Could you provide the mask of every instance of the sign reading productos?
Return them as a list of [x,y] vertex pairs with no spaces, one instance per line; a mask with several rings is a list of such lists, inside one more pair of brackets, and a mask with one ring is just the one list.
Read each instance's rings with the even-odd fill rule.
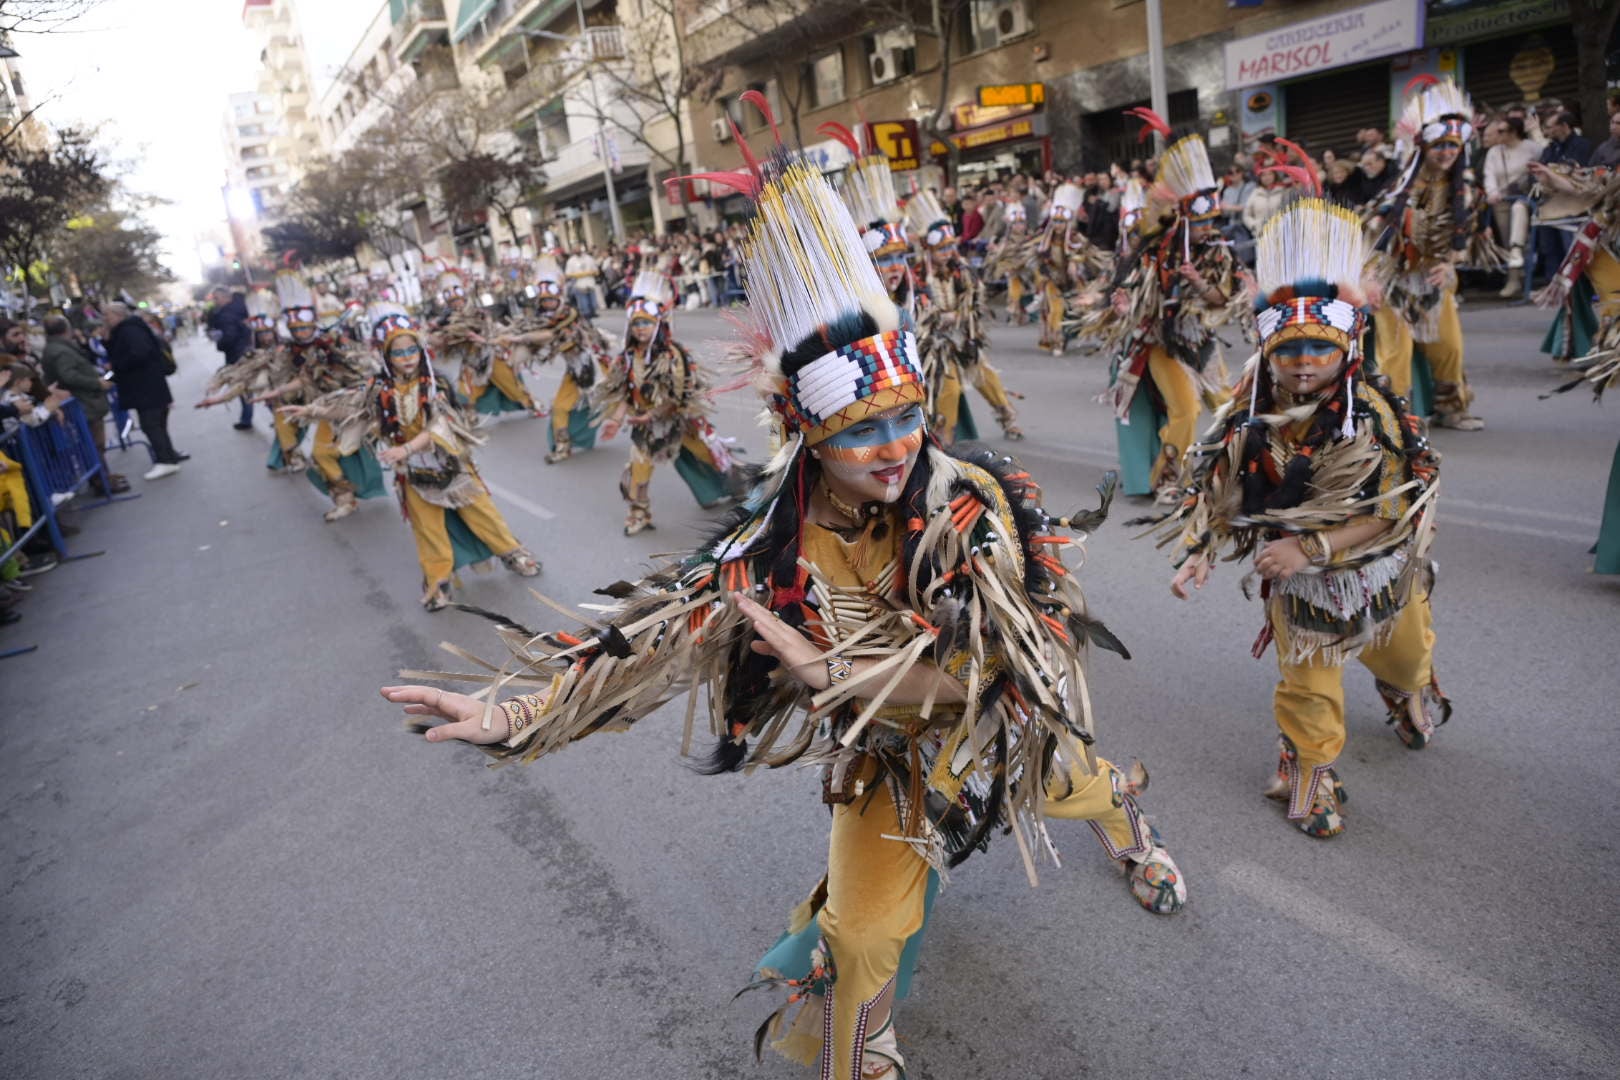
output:
[[1225,46],[1226,88],[1230,90],[1301,76],[1418,49],[1424,42],[1424,8],[1422,0],[1380,0],[1374,3],[1229,42]]

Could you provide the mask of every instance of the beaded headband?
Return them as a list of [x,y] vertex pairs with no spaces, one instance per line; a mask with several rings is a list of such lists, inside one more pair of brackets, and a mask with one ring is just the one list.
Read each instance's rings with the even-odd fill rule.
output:
[[876,258],[897,254],[902,254],[909,249],[909,241],[903,224],[883,221],[876,223],[862,235],[862,241],[869,254]]
[[910,331],[891,330],[847,344],[805,365],[786,381],[786,394],[774,395],[771,404],[791,432],[803,434],[807,446],[816,444],[873,415],[901,406],[926,401],[926,389],[916,337]]
[[1286,341],[1308,338],[1328,341],[1347,350],[1359,339],[1365,323],[1365,316],[1360,308],[1344,300],[1320,296],[1299,296],[1283,299],[1273,296],[1270,306],[1259,312],[1256,317],[1263,352],[1267,354]]

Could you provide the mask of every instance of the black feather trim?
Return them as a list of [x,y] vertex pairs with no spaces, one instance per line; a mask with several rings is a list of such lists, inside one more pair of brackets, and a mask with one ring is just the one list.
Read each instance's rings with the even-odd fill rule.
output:
[[624,659],[632,656],[632,650],[630,644],[618,627],[610,624],[598,634],[597,638],[603,649],[609,655],[618,659]]
[[1099,647],[1116,653],[1126,660],[1131,660],[1131,653],[1121,640],[1099,620],[1085,615],[1072,615],[1069,621],[1070,627],[1077,640],[1087,640]]
[[700,759],[689,759],[686,766],[700,775],[717,775],[736,771],[741,768],[748,756],[748,744],[746,739],[723,738],[717,741],[708,754]]
[[540,637],[539,633],[508,617],[473,605],[456,602],[453,606],[460,611],[478,616],[494,623],[501,629],[515,631],[529,638]]

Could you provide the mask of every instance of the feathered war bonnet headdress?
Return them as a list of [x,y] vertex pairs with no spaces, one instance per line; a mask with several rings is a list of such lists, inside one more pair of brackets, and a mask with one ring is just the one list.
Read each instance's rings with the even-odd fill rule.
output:
[[1051,244],[1053,231],[1062,230],[1065,234],[1065,243],[1068,244],[1070,226],[1076,219],[1084,201],[1084,191],[1075,184],[1065,182],[1054,190],[1046,208],[1045,230],[1039,245],[1043,251]]
[[[743,281],[752,317],[750,343],[770,411],[781,426],[784,446],[778,462],[790,460],[800,446],[812,446],[875,414],[927,400],[916,335],[900,329],[900,312],[886,292],[847,207],[817,170],[783,148],[778,137],[777,151],[762,163],[741,143],[748,170],[698,177],[735,188],[752,198],[756,209],[741,246]],[[763,96],[751,91],[743,97],[760,108],[775,131],[775,123]]]
[[248,323],[252,331],[274,331],[279,310],[279,302],[275,294],[265,288],[256,288],[245,297],[245,305],[249,314]]
[[880,151],[869,147],[863,152],[860,142],[848,128],[835,122],[827,122],[818,127],[818,132],[842,143],[850,152],[854,160],[844,174],[840,192],[855,224],[862,230],[861,237],[865,249],[874,260],[885,260],[905,256],[909,250],[909,239],[901,213],[888,157]]
[[542,254],[536,257],[532,265],[533,284],[537,298],[552,298],[561,301],[564,295],[564,272],[554,257],[549,254]]
[[926,189],[915,192],[907,201],[904,208],[906,225],[912,238],[928,251],[948,250],[956,245],[957,238],[948,216],[932,191]]
[[423,349],[424,368],[431,374],[431,360],[428,354],[426,336],[413,318],[402,305],[391,300],[375,300],[367,305],[366,318],[371,343],[376,347],[383,360],[383,368],[387,369],[387,350],[396,338],[405,335],[412,335]]
[[1472,119],[1474,112],[1470,97],[1449,78],[1443,80],[1431,75],[1419,75],[1408,81],[1405,90],[1409,97],[1396,126],[1397,138],[1415,147],[1429,147],[1448,140],[1464,148],[1473,135]]
[[1147,204],[1147,188],[1137,176],[1131,176],[1126,179],[1120,198],[1119,242],[1122,249],[1127,243],[1131,231],[1137,224]]
[[289,330],[318,327],[318,320],[315,298],[308,284],[294,262],[295,254],[289,251],[284,258],[284,267],[275,274],[275,287],[282,313]]
[[659,334],[663,332],[674,309],[675,297],[673,287],[668,277],[659,271],[645,269],[638,272],[626,303],[626,343],[628,344],[629,328],[638,322],[650,322],[656,324]]
[[455,297],[467,297],[467,291],[465,286],[463,272],[453,267],[445,266],[435,278],[433,285],[433,291],[442,302],[446,302]]
[[1360,281],[1367,256],[1364,235],[1357,215],[1349,210],[1315,197],[1296,199],[1266,223],[1256,247],[1256,276],[1258,291],[1255,306],[1262,356],[1268,356],[1279,344],[1302,338],[1324,340],[1339,346],[1354,360],[1365,325],[1365,302]]

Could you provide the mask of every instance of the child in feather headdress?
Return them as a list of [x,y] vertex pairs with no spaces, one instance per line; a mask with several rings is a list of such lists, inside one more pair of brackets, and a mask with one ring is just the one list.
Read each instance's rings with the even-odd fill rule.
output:
[[500,329],[494,318],[468,291],[468,279],[474,268],[462,270],[446,267],[438,275],[433,285],[441,310],[430,336],[430,343],[436,353],[459,364],[455,386],[473,413],[495,416],[504,412],[526,411],[533,416],[542,416],[510,360],[509,350],[496,344]]
[[1351,211],[1302,198],[1266,224],[1257,247],[1259,353],[1250,361],[1227,408],[1189,458],[1182,501],[1167,517],[1164,544],[1175,543],[1178,569],[1171,590],[1185,600],[1187,584],[1203,588],[1218,552],[1229,547],[1228,561],[1253,556],[1268,616],[1254,655],[1275,640],[1281,676],[1274,695],[1281,750],[1276,780],[1266,794],[1286,802],[1288,819],[1310,836],[1327,839],[1344,831],[1344,791],[1334,767],[1345,741],[1342,664],[1355,657],[1373,671],[1396,732],[1409,748],[1423,749],[1450,713],[1432,669],[1428,561],[1439,464],[1401,400],[1363,376],[1359,351],[1366,299],[1360,279],[1366,255],[1359,220]]
[[904,1065],[890,1012],[938,873],[1010,830],[1029,870],[1047,845],[1045,817],[1087,820],[1129,872],[1132,893],[1152,911],[1173,912],[1186,898],[1181,875],[1135,802],[1146,775],[1120,771],[1093,753],[1084,643],[1118,644],[1092,616],[1062,553],[1071,540],[1057,529],[1094,530],[1102,513],[1054,519],[1040,510],[1035,483],[1013,461],[984,452],[958,459],[940,447],[927,430],[919,348],[873,269],[856,226],[819,172],[781,151],[748,173],[706,175],[752,195],[758,210],[742,252],[753,326],[749,344],[782,450],[743,508],[714,539],[658,575],[602,590],[619,603],[576,633],[538,634],[502,619],[515,658],[492,677],[489,703],[419,685],[383,689],[412,716],[446,722],[427,731],[431,741],[466,740],[530,761],[597,730],[625,730],[680,693],[708,690],[714,771],[817,763],[823,767],[823,801],[833,807],[828,877],[795,915],[784,945],[809,938],[803,952],[771,957],[759,984],[789,986],[793,997],[757,1034],[801,1061],[819,1058],[827,1080],[902,1080]]
[[578,451],[593,449],[598,429],[586,394],[593,387],[599,369],[609,363],[609,345],[603,333],[565,300],[563,270],[551,255],[540,255],[532,265],[533,282],[525,289],[525,296],[532,294],[535,314],[524,329],[499,337],[496,342],[505,347],[530,348],[533,363],[543,363],[555,357],[566,367],[551,405],[548,451],[544,459],[547,464],[561,463]]
[[734,441],[720,436],[709,419],[708,385],[697,359],[671,335],[670,322],[674,307],[674,289],[667,278],[654,270],[639,272],[626,305],[627,329],[623,348],[591,392],[594,414],[602,417],[601,435],[610,440],[624,423],[630,425],[631,455],[620,481],[621,494],[628,506],[624,532],[628,536],[653,528],[650,483],[657,465],[671,460],[701,506],[709,508],[746,491],[748,472],[735,455]]

